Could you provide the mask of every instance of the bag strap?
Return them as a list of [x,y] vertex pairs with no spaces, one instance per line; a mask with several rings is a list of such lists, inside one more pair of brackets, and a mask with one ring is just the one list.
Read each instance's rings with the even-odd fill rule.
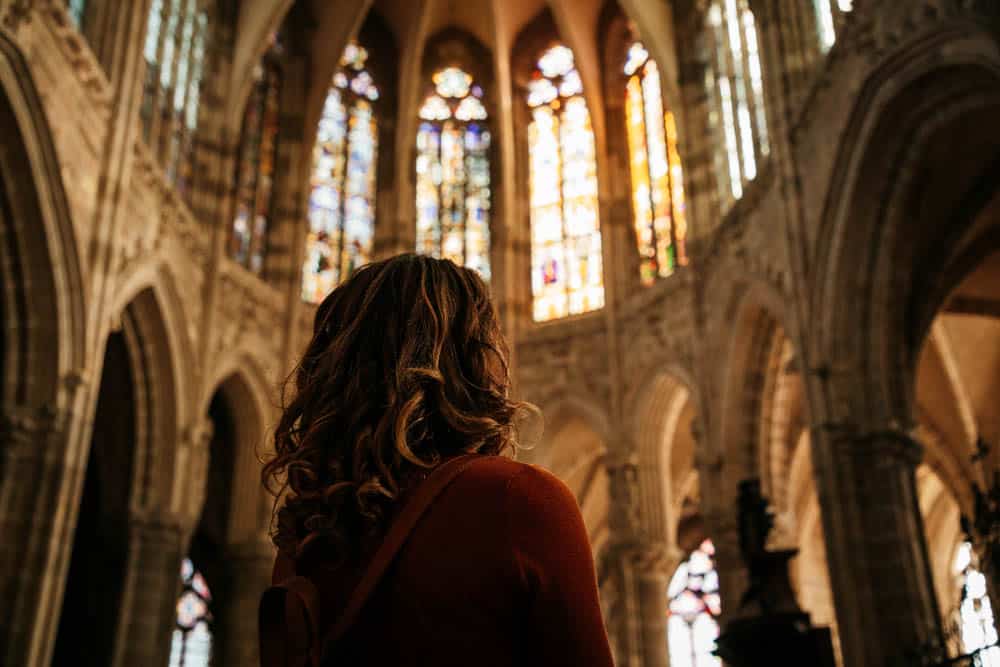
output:
[[408,500],[390,527],[384,539],[352,594],[343,612],[335,624],[331,626],[323,641],[321,656],[325,653],[325,649],[334,644],[352,625],[375,588],[413,529],[435,498],[480,455],[468,454],[454,458],[439,466],[416,489],[413,496]]
[[[262,597],[258,613],[260,663],[265,667],[283,667],[306,664],[315,667],[320,667],[319,657],[316,650],[317,639],[316,634],[320,625],[320,606],[319,593],[312,581],[303,576],[293,576],[267,589]],[[289,633],[299,632],[299,637]]]

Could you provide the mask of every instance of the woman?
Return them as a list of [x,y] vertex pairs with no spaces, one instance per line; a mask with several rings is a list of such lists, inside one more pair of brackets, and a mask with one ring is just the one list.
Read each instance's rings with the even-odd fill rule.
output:
[[[264,466],[264,483],[281,495],[273,537],[278,550],[273,582],[306,582],[301,603],[277,602],[278,621],[262,612],[262,635],[271,643],[315,642],[317,634],[329,637],[320,663],[341,665],[609,666],[613,664],[600,611],[592,556],[580,511],[570,490],[551,474],[503,456],[514,451],[514,420],[521,406],[510,399],[506,351],[486,286],[474,271],[424,256],[404,255],[364,267],[322,301],[316,316],[313,337],[295,376],[295,395],[284,411],[275,433],[275,457]],[[372,562],[385,561],[382,576],[372,575]],[[297,587],[282,585],[282,596]]]

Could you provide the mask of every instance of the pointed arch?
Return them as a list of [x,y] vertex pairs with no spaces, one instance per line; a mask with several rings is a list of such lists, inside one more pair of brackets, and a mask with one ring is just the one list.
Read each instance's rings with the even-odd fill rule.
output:
[[36,406],[47,403],[53,408],[69,408],[64,381],[85,368],[85,292],[77,241],[56,152],[42,103],[21,52],[6,34],[0,33],[0,125],[8,129],[0,145],[0,278],[3,290],[3,377],[1,396],[5,410],[17,405]]

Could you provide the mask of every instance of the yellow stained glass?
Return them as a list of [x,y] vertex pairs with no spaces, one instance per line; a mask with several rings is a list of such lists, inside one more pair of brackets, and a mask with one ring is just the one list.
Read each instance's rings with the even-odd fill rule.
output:
[[533,108],[529,132],[533,313],[535,321],[543,321],[597,309],[604,305],[603,266],[598,206],[595,145],[591,120],[569,48],[557,44],[543,55],[528,91],[528,105]]
[[657,65],[637,42],[630,50],[627,68],[633,71],[626,86],[626,128],[630,154],[634,223],[640,261],[640,279],[643,284],[650,284],[658,278],[670,275],[677,265],[687,263],[684,245],[687,231],[684,208],[683,177],[677,145],[677,131],[673,115],[665,111]]
[[658,277],[650,190],[649,167],[646,149],[646,135],[644,111],[640,78],[637,74],[629,79],[626,91],[626,110],[627,136],[629,147],[634,223],[640,260],[640,276],[643,284],[650,284]]

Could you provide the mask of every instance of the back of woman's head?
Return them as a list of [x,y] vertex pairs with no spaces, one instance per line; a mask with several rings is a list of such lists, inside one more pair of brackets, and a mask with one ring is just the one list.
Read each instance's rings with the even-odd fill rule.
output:
[[287,402],[275,433],[275,457],[264,466],[263,479],[270,490],[283,491],[273,537],[282,553],[297,559],[318,545],[325,545],[338,557],[349,557],[362,539],[383,531],[391,507],[413,474],[451,456],[471,452],[498,454],[513,445],[513,420],[519,405],[508,398],[509,380],[504,342],[486,286],[475,272],[447,261],[414,255],[403,255],[363,267],[322,301],[316,315],[313,336],[294,376],[294,396]]

